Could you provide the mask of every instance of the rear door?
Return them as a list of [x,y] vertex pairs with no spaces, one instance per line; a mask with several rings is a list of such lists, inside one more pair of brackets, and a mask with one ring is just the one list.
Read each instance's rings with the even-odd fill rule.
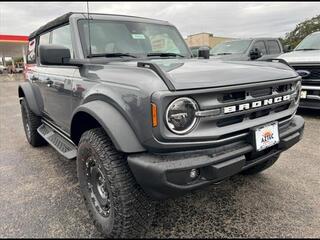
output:
[[[47,118],[57,125],[63,130],[67,132],[72,112],[71,106],[72,96],[72,86],[73,82],[72,78],[77,67],[71,66],[46,66],[40,64],[38,67],[39,78],[39,82],[42,93],[44,97],[44,112]],[[51,31],[48,36],[43,36],[43,42],[40,36],[40,44],[48,44],[48,39],[50,44],[52,44],[64,46],[70,49],[71,55],[73,58],[73,48],[72,44],[70,28],[69,24],[57,28]]]

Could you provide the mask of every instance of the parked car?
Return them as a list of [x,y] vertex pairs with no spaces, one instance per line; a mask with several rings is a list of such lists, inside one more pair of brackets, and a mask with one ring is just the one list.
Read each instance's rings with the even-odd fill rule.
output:
[[7,72],[7,67],[6,67],[2,65],[0,65],[0,74],[3,74],[6,70]]
[[305,108],[320,109],[320,32],[314,32],[302,40],[295,49],[291,52],[280,55],[278,58],[282,59],[288,62],[291,67],[293,67],[302,78],[302,86],[301,95],[300,108]]
[[219,44],[214,47],[210,50],[210,54],[212,59],[217,59],[237,61],[264,60],[275,58],[279,56],[279,55],[283,53],[283,48],[281,43],[279,39],[273,38],[251,38],[249,39],[243,39],[227,41]]
[[17,63],[15,66],[15,70],[14,68],[15,73],[23,73],[24,68],[24,64],[22,63]]
[[268,168],[277,161],[281,153],[291,147],[301,139],[304,127],[304,119],[295,114],[298,106],[301,77],[286,64],[271,62],[226,62],[207,59],[194,59],[182,36],[173,25],[165,21],[121,15],[90,14],[90,20],[86,19],[87,13],[68,13],[46,24],[29,36],[28,64],[25,71],[27,81],[19,85],[18,92],[21,105],[22,119],[27,141],[35,147],[48,143],[67,159],[76,159],[78,177],[84,201],[95,226],[107,237],[139,237],[150,227],[154,213],[154,199],[163,199],[181,195],[204,186],[219,182],[235,174],[256,174]]

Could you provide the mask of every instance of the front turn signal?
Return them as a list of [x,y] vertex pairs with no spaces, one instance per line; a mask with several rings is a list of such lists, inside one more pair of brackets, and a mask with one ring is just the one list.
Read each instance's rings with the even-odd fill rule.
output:
[[152,103],[151,102],[151,106],[152,120],[152,127],[157,127],[158,125],[157,109],[157,108],[156,104]]

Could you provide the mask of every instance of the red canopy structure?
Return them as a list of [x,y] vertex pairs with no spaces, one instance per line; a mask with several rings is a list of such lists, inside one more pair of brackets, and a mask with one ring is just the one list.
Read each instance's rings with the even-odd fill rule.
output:
[[1,35],[0,33],[0,58],[4,59],[4,57],[23,57],[24,61],[25,64],[26,62],[26,58],[28,43],[28,36],[14,35]]

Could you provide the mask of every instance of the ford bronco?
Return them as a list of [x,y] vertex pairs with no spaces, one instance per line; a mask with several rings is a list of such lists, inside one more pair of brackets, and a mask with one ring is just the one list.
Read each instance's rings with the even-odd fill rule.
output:
[[136,237],[144,234],[152,222],[156,200],[174,197],[210,184],[219,182],[235,174],[256,174],[268,168],[276,162],[282,152],[297,143],[303,135],[304,119],[296,115],[301,85],[301,77],[286,64],[270,62],[226,62],[200,58],[192,58],[190,50],[176,28],[168,22],[138,17],[100,14],[68,13],[44,25],[29,36],[28,64],[25,71],[26,81],[18,87],[24,129],[28,142],[35,147],[48,143],[67,159],[76,159],[78,179],[87,209],[97,229],[108,237]]
[[299,107],[302,108],[307,108],[316,109],[320,110],[320,32],[314,32],[302,40],[300,44],[291,52],[280,55],[278,58],[286,61],[290,66],[296,70],[298,74],[302,77],[302,82],[301,99]]

